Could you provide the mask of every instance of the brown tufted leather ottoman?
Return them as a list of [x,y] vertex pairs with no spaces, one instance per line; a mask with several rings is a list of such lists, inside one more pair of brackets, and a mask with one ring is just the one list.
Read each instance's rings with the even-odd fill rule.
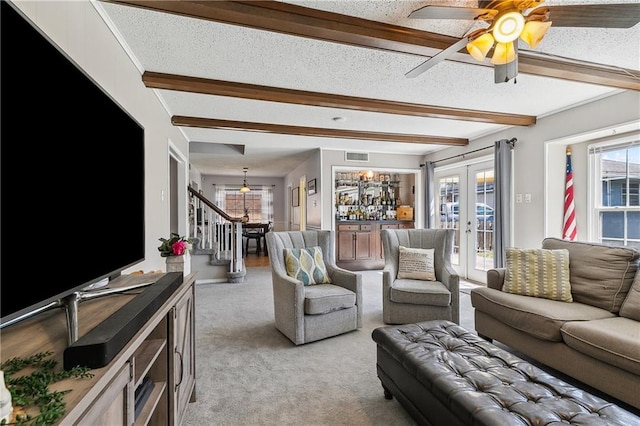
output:
[[555,377],[506,351],[499,348],[452,322],[439,320],[396,326],[381,327],[373,330],[372,337],[377,344],[377,372],[387,399],[396,398],[419,424],[448,425],[546,425],[564,424],[587,425],[640,425],[640,418],[616,405],[588,393]]

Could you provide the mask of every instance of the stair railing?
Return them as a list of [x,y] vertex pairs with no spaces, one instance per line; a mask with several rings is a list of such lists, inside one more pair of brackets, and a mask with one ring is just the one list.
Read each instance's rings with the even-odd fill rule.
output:
[[214,260],[227,260],[231,263],[229,273],[234,274],[243,271],[242,246],[242,218],[230,216],[192,187],[187,186],[191,197],[190,208],[190,223],[189,238],[193,241],[194,252],[209,252]]

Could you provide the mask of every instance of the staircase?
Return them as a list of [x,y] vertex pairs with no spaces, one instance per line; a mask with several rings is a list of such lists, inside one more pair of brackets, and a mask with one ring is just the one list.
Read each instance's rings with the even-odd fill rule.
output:
[[189,231],[188,237],[192,243],[192,248],[190,252],[192,271],[198,271],[198,278],[195,283],[207,283],[224,282],[237,283],[244,282],[246,271],[242,254],[242,219],[231,217],[189,185],[188,190],[190,194]]

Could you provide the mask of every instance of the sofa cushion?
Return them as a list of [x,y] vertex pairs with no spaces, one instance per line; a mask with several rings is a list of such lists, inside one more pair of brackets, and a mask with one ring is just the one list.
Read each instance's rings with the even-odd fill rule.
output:
[[558,250],[506,248],[506,269],[502,291],[528,296],[539,297],[567,302],[572,302],[571,288],[569,280],[569,252],[565,249]]
[[356,305],[356,294],[348,289],[332,284],[320,284],[305,287],[304,313],[308,315],[320,315],[335,311],[352,307]]
[[399,261],[397,278],[399,278],[434,281],[436,280],[434,268],[434,249],[408,248],[401,245],[399,247]]
[[561,329],[564,342],[570,347],[586,355],[636,374],[640,376],[640,323],[627,318],[616,317],[598,320],[567,322]]
[[322,248],[317,246],[306,248],[284,248],[285,263],[288,276],[303,282],[304,286],[308,285],[330,283],[332,282],[328,274],[323,258]]
[[446,286],[439,281],[429,281],[406,279],[398,279],[394,281],[393,285],[390,289],[390,300],[397,303],[401,303],[425,305],[444,306],[446,307],[451,305],[451,293]]
[[476,287],[471,290],[471,301],[474,308],[492,317],[509,326],[543,340],[562,342],[561,328],[567,321],[585,321],[615,317],[615,315],[605,310],[588,305],[575,302],[570,303],[541,298],[512,294],[484,287]]
[[623,317],[629,318],[640,322],[640,272],[637,272],[631,288],[621,307],[619,315]]
[[618,313],[636,274],[640,252],[631,248],[592,243],[569,241],[556,238],[545,238],[542,244],[542,249],[567,249],[569,253],[571,289],[574,301],[602,308],[614,313]]

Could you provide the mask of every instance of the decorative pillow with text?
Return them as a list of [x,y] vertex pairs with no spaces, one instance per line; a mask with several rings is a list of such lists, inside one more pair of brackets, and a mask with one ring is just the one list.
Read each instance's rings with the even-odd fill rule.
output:
[[434,267],[434,249],[407,248],[403,246],[399,246],[399,264],[397,277],[399,278],[435,281],[436,279]]
[[284,248],[285,263],[288,276],[296,279],[302,282],[305,286],[309,285],[331,283],[331,279],[328,274],[325,264],[323,260],[323,255],[321,247],[317,246],[308,248]]
[[573,302],[569,277],[569,252],[565,249],[552,250],[544,249],[526,249],[506,248],[506,270],[502,291],[517,294],[567,302]]

